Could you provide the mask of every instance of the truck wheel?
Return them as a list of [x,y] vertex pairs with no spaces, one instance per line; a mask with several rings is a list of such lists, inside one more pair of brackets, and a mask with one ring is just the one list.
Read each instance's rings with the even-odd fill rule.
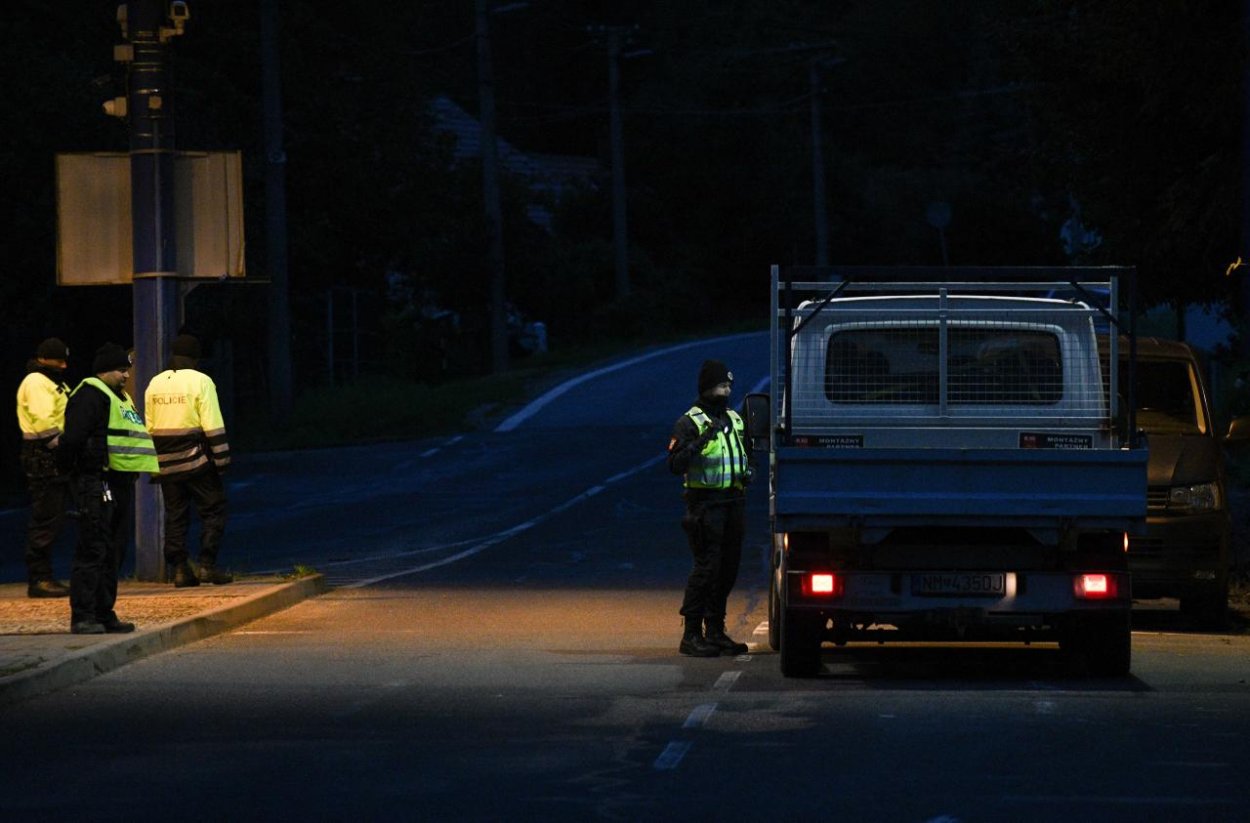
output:
[[770,574],[768,621],[768,640],[771,650],[778,651],[781,647],[781,620],[780,595],[777,590],[776,573]]
[[821,642],[818,623],[810,617],[796,615],[787,610],[782,610],[781,615],[780,649],[781,671],[784,677],[813,677],[820,671],[820,648]]
[[1218,630],[1226,627],[1228,615],[1228,583],[1226,579],[1201,594],[1180,598],[1180,609],[1182,614],[1196,623],[1200,628]]
[[1091,615],[1079,620],[1069,627],[1061,643],[1062,648],[1084,659],[1085,667],[1091,675],[1106,677],[1121,677],[1129,674],[1131,666],[1131,615],[1127,613],[1111,615]]

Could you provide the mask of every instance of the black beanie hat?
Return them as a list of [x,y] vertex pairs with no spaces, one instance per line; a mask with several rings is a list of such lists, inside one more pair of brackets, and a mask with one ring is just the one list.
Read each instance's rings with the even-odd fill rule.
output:
[[36,350],[36,358],[46,360],[66,360],[70,351],[64,342],[57,338],[49,338],[42,341],[38,346]]
[[125,349],[115,343],[105,343],[95,352],[92,368],[92,372],[96,374],[116,370],[128,370],[131,366],[131,358]]
[[172,344],[172,355],[198,360],[201,356],[201,348],[199,340],[193,335],[189,334],[180,334],[174,340]]
[[733,376],[724,363],[718,360],[705,360],[701,366],[698,377],[698,393],[701,395],[708,390],[714,388],[722,382],[733,382]]

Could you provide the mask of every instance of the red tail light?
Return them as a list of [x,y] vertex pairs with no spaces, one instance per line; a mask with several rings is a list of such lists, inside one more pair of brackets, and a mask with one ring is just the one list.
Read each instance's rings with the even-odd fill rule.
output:
[[806,575],[803,579],[804,594],[820,597],[837,597],[843,594],[844,580],[838,575],[827,572],[814,572]]
[[1085,573],[1074,576],[1074,589],[1076,597],[1083,599],[1115,599],[1118,595],[1118,576],[1104,573]]

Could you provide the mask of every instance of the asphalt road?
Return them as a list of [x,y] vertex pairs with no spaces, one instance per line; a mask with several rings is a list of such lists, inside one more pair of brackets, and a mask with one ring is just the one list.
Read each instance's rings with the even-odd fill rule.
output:
[[1250,789],[1242,774],[1250,728],[1250,637],[1188,633],[1165,611],[1137,615],[1133,677],[1099,681],[1074,672],[1053,646],[827,648],[820,678],[785,681],[760,631],[765,615],[766,500],[762,488],[752,489],[742,578],[730,605],[730,632],[753,643],[752,655],[696,661],[675,654],[681,624],[676,610],[688,563],[680,530],[678,484],[661,463],[670,425],[692,399],[698,362],[717,355],[735,368],[737,396],[763,379],[767,352],[762,334],[647,357],[573,384],[495,430],[444,440],[247,458],[230,476],[234,513],[225,550],[234,565],[260,571],[300,563],[326,570],[338,589],[237,631],[137,662],[74,689],[0,709],[0,819],[167,820],[273,819],[538,820],[1245,820]]

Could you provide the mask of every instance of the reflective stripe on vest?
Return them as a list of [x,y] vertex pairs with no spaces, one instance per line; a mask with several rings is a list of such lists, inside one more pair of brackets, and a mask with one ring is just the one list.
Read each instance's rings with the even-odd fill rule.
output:
[[[732,431],[728,434],[721,430],[709,441],[700,454],[695,455],[688,466],[684,482],[685,488],[702,489],[715,489],[744,488],[747,464],[745,450],[743,446],[744,424],[740,416],[733,410],[728,410],[728,415],[732,423]],[[685,413],[696,425],[701,436],[712,424],[711,420],[699,407],[693,407]]]
[[129,472],[157,472],[159,468],[155,448],[140,416],[128,396],[124,400],[95,377],[89,377],[84,379],[75,392],[83,385],[90,385],[103,392],[110,399],[110,407],[106,442],[109,470]]

